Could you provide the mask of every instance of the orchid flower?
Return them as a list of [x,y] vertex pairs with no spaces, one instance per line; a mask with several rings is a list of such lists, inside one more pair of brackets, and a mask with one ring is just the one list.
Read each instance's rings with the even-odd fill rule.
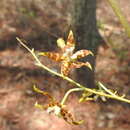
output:
[[92,68],[89,62],[84,62],[86,63],[78,61],[78,59],[82,58],[89,55],[93,55],[93,53],[91,51],[87,50],[80,50],[74,53],[75,46],[75,42],[73,34],[74,33],[70,30],[66,43],[63,39],[64,38],[59,38],[57,41],[57,45],[61,50],[61,52],[57,53],[59,52],[40,52],[38,55],[46,56],[51,59],[58,62],[61,62],[61,74],[65,75],[66,76],[68,75],[71,69],[76,68],[81,68],[82,66],[86,66],[91,69],[92,69]]

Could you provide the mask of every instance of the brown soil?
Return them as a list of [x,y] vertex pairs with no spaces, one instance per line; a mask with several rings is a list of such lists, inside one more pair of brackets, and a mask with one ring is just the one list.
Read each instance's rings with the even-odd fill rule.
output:
[[[12,0],[7,4],[8,0],[1,0],[0,4],[1,10],[0,15],[0,89],[0,130],[67,130],[130,130],[130,105],[116,101],[110,100],[106,102],[102,103],[100,101],[96,102],[87,102],[79,104],[77,95],[72,93],[67,102],[67,109],[75,116],[76,120],[84,120],[84,124],[77,126],[67,124],[63,119],[56,117],[52,114],[48,115],[46,111],[40,110],[34,107],[36,101],[46,105],[48,101],[46,97],[36,93],[32,88],[33,84],[35,84],[41,89],[50,93],[59,101],[61,100],[67,90],[73,86],[65,81],[35,66],[34,61],[30,54],[19,45],[15,39],[17,36],[25,39],[28,43],[27,45],[31,48],[35,48],[35,50],[53,50],[56,48],[55,43],[56,39],[65,35],[67,24],[69,20],[69,7],[66,5],[72,0],[66,0],[66,2],[61,2],[61,0],[51,0],[47,2],[43,0],[44,3],[42,7],[40,2],[34,3],[29,0],[26,2],[25,0],[17,2]],[[99,30],[106,43],[105,47],[100,45],[97,57],[96,70],[96,79],[100,81],[113,90],[117,90],[119,94],[126,94],[128,99],[130,99],[130,39],[126,35],[118,20],[109,6],[108,3],[103,0],[98,0],[97,9],[97,19],[103,22],[105,30]],[[129,6],[130,0],[124,0],[126,1],[119,0],[119,3],[128,21],[130,21],[130,11]],[[51,61],[45,58],[41,59],[43,63],[54,70],[59,70],[58,65]],[[62,8],[66,6],[67,8]]]

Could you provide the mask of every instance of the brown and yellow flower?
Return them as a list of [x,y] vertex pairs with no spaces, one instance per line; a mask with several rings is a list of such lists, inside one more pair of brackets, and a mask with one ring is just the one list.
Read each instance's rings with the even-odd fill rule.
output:
[[61,49],[61,52],[57,53],[59,52],[40,52],[39,55],[46,56],[51,59],[58,62],[61,62],[61,74],[65,75],[66,76],[68,75],[71,69],[75,68],[79,68],[83,66],[87,66],[88,68],[92,69],[92,68],[89,62],[84,62],[86,63],[78,61],[78,59],[82,58],[89,55],[93,55],[93,53],[91,51],[87,50],[80,50],[74,53],[75,46],[75,42],[74,38],[73,33],[74,32],[70,31],[66,42],[61,38],[58,39],[57,42],[58,47]]

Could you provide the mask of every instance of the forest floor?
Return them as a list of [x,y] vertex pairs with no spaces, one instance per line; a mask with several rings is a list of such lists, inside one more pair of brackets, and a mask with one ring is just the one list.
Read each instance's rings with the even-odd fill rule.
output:
[[[15,12],[9,14],[6,10],[2,9],[4,15],[0,17],[0,36],[0,105],[0,130],[67,130],[87,130],[130,130],[130,105],[122,102],[111,100],[102,103],[101,101],[93,102],[78,103],[78,97],[76,94],[72,94],[69,98],[67,102],[67,109],[74,115],[76,120],[84,120],[84,124],[77,126],[71,125],[66,123],[63,119],[56,117],[52,114],[47,114],[47,112],[34,107],[36,101],[45,105],[48,101],[47,97],[39,94],[35,92],[32,88],[33,84],[37,85],[40,89],[46,91],[56,98],[59,102],[61,100],[65,92],[70,88],[75,87],[63,80],[41,69],[34,65],[34,59],[25,49],[20,46],[16,40],[16,36],[22,37],[26,39],[28,43],[27,46],[33,47],[37,50],[53,50],[55,47],[55,42],[57,38],[64,35],[62,29],[65,25],[66,19],[58,17],[55,18],[54,15],[46,15],[46,12],[41,12],[47,17],[42,18],[37,16],[42,16],[40,11],[34,7],[34,9],[39,13],[30,12],[21,8],[19,15]],[[130,38],[127,37],[123,29],[118,20],[109,6],[108,3],[103,0],[98,0],[97,11],[97,19],[103,24],[104,28],[103,30],[99,28],[100,33],[106,43],[107,44],[99,46],[96,62],[96,80],[100,81],[108,87],[116,91],[117,90],[120,95],[124,93],[129,100],[130,98]],[[128,21],[130,22],[130,11],[129,6],[130,0],[124,1],[119,0],[119,5],[121,6],[124,13]],[[46,58],[41,59],[43,63],[54,70],[58,70],[59,68],[57,64],[53,62]],[[59,10],[66,16],[65,10],[57,5]],[[53,3],[46,3],[51,5],[50,10],[56,5],[52,2]],[[15,25],[14,20],[19,24]],[[42,27],[41,21],[45,24]],[[38,18],[34,21],[34,16]],[[52,17],[52,21],[48,20]],[[41,30],[41,27],[46,30]],[[30,22],[27,21],[31,18]],[[16,18],[20,18],[17,21]],[[21,11],[23,13],[20,15]],[[6,18],[3,16],[6,15]]]

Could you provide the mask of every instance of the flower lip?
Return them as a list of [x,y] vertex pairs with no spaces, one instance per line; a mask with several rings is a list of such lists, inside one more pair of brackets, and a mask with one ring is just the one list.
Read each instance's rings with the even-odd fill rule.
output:
[[57,116],[61,116],[61,108],[58,106],[56,105],[52,107],[48,107],[47,112],[48,113],[53,113]]

